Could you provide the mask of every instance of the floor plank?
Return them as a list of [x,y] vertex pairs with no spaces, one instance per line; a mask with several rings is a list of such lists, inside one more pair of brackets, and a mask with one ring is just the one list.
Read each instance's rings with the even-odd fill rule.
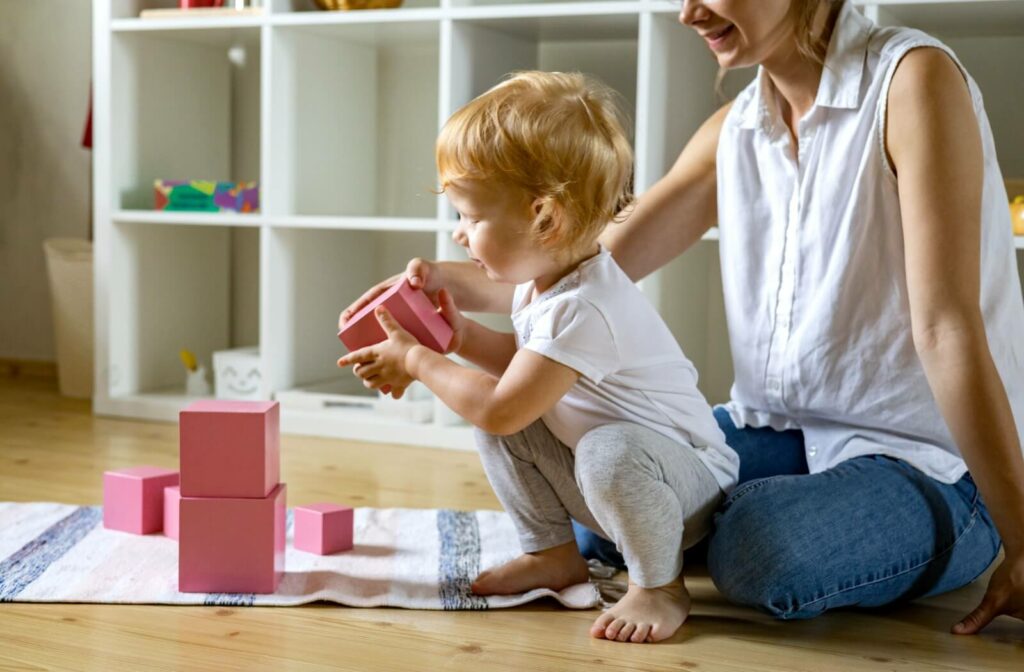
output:
[[[983,593],[983,581],[948,595],[886,610],[837,612],[811,621],[782,623],[725,602],[704,575],[688,579],[695,603],[692,618],[672,640],[656,645],[625,645],[590,639],[586,632],[597,612],[572,612],[548,602],[492,612],[422,612],[388,609],[348,609],[326,604],[294,608],[242,608],[143,606],[0,604],[0,670],[375,670],[560,671],[581,669],[818,672],[822,670],[945,672],[952,670],[1020,671],[1024,660],[1024,624],[1002,617],[978,638],[947,635],[949,625],[973,606]],[[177,462],[177,429],[174,425],[94,418],[87,403],[58,397],[52,380],[0,378],[0,501],[101,502],[103,470],[145,463],[174,467]],[[289,485],[289,506],[326,499],[376,507],[499,508],[474,453],[287,436],[282,438],[282,479]]]

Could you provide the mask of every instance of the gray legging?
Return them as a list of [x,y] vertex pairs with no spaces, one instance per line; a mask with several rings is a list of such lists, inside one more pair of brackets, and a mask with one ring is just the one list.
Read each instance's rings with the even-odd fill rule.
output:
[[515,435],[496,436],[477,430],[477,442],[485,471],[502,505],[510,515],[519,534],[522,550],[527,553],[548,549],[574,540],[571,517],[616,544],[628,567],[631,580],[642,587],[657,587],[671,582],[682,572],[684,550],[700,541],[710,530],[713,513],[724,496],[714,477],[697,456],[694,447],[676,442],[650,429],[625,422],[597,427],[583,436],[574,452],[552,435],[541,419]]

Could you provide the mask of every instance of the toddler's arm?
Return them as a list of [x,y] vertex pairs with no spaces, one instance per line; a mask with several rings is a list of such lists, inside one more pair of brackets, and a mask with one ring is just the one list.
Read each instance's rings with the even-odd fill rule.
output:
[[576,371],[532,351],[523,349],[516,352],[500,377],[487,372],[466,368],[423,346],[417,344],[408,350],[405,359],[406,369],[413,378],[421,381],[449,407],[472,424],[491,434],[502,435],[514,434],[528,426],[553,407],[576,383],[580,374]]
[[[443,355],[421,345],[383,308],[378,308],[376,314],[388,337],[385,341],[345,355],[338,362],[339,366],[355,365],[355,371],[369,388],[378,389],[389,386],[403,390],[411,377],[422,382],[454,411],[473,424],[492,434],[512,434],[526,427],[552,408],[577,381],[580,374],[570,368],[529,350],[515,351],[500,376],[490,372],[471,369],[452,362]],[[494,353],[476,353],[482,362],[488,362],[495,369],[514,347],[514,337],[491,332],[479,341],[479,348],[494,347]]]

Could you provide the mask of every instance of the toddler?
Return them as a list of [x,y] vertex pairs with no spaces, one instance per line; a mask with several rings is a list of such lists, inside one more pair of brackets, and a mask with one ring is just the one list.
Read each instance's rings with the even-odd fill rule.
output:
[[697,385],[697,373],[658,314],[597,238],[628,201],[632,157],[611,90],[579,74],[524,72],[511,77],[456,112],[443,128],[435,148],[441,186],[460,216],[453,237],[493,281],[514,285],[509,307],[515,334],[496,332],[462,316],[445,290],[439,292],[440,310],[455,331],[450,350],[481,368],[466,368],[419,344],[382,309],[376,313],[389,339],[341,358],[338,366],[352,365],[367,386],[400,396],[414,379],[423,383],[453,410],[475,425],[482,463],[495,492],[515,524],[524,555],[478,576],[471,588],[480,595],[520,593],[540,586],[558,590],[588,580],[588,566],[576,547],[572,518],[615,543],[627,562],[630,582],[626,596],[596,620],[591,635],[621,641],[657,641],[672,636],[689,614],[689,597],[682,580],[683,551],[707,534],[714,509],[737,479],[738,464]]

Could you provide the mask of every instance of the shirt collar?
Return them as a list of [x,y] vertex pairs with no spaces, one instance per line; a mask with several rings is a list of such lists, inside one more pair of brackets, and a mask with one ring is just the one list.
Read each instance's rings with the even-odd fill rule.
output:
[[[826,54],[824,67],[814,106],[853,109],[860,107],[861,85],[865,66],[867,49],[873,22],[862,14],[849,2],[843,2]],[[753,94],[745,103],[741,112],[739,127],[749,129],[759,128],[769,133],[773,127],[774,90],[767,71],[759,66]]]

